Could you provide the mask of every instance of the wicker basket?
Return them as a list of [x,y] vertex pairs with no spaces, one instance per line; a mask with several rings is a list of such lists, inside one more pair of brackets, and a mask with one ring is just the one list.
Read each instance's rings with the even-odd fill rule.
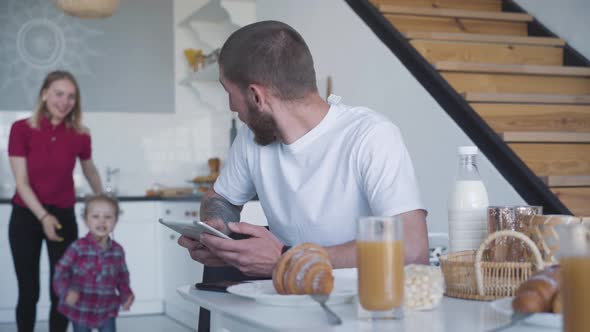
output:
[[587,218],[565,215],[534,215],[524,222],[524,228],[523,232],[527,235],[534,241],[541,253],[543,259],[546,265],[556,264],[557,262],[556,254],[559,249],[559,238],[555,226],[567,224],[571,224],[588,223]]
[[[540,252],[532,240],[522,233],[510,230],[494,232],[482,243],[477,251],[473,250],[449,254],[440,258],[441,266],[446,285],[445,295],[465,299],[490,301],[499,298],[513,296],[519,285],[530,277],[535,271],[543,268],[544,264]],[[484,251],[490,243],[501,237],[514,237],[520,239],[531,249],[535,263],[527,262],[496,262],[482,261]]]

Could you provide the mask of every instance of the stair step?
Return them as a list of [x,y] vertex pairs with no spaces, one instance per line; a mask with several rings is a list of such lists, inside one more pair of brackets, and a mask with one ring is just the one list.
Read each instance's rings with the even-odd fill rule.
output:
[[521,13],[478,11],[455,9],[422,8],[418,7],[409,7],[390,5],[385,4],[377,6],[381,12],[385,14],[390,14],[405,15],[418,16],[439,17],[459,19],[471,19],[497,21],[520,22],[532,22],[534,18],[530,15]]
[[554,143],[590,143],[590,132],[543,132],[523,131],[521,132],[502,132],[500,135],[504,141],[509,142]]
[[428,61],[437,63],[437,65],[457,62],[470,63],[487,63],[513,65],[522,65],[526,64],[531,65],[558,66],[562,64],[563,60],[563,48],[531,45],[520,45],[467,42],[427,40],[410,40],[410,42]]
[[413,31],[408,31],[403,34],[410,40],[429,40],[450,41],[469,42],[516,45],[525,45],[548,46],[561,47],[565,46],[565,41],[559,38],[545,37],[522,37],[518,36],[496,35],[487,34],[467,33],[437,32]]
[[565,95],[543,94],[511,93],[493,93],[471,92],[467,91],[461,93],[467,101],[472,102],[509,103],[541,104],[562,104],[585,105],[590,105],[590,95]]
[[590,132],[590,106],[580,105],[567,105],[559,104],[555,105],[537,104],[513,104],[491,103],[472,103],[471,106],[496,132],[523,131],[529,131]]
[[457,18],[449,17],[416,16],[392,14],[383,14],[401,33],[409,31],[418,32],[430,32],[461,33],[485,34],[496,35],[527,36],[528,32],[527,27],[527,22],[513,22]]
[[569,95],[590,95],[590,77],[584,77],[537,75],[507,74],[455,72],[444,71],[440,73],[457,91],[462,92],[504,93],[529,94],[546,94]]
[[550,188],[556,195],[575,215],[582,216],[590,216],[590,187],[580,187],[576,188]]
[[436,69],[441,71],[450,72],[475,73],[511,74],[516,75],[556,76],[581,77],[590,77],[590,67],[576,67],[560,66],[538,65],[504,64],[480,63],[476,63],[449,61],[443,61],[432,64]]
[[546,176],[540,177],[545,184],[550,187],[575,187],[590,186],[590,175],[579,175],[575,176]]
[[590,174],[590,144],[540,143],[507,143],[512,149],[528,166],[533,172],[539,176],[560,175],[581,175]]
[[488,11],[502,11],[502,0],[370,0],[376,6],[383,5],[410,6],[436,8],[449,8],[469,10]]

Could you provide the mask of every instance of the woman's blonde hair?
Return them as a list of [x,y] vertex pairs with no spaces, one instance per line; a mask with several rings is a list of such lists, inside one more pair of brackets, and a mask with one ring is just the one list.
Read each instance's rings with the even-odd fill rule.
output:
[[41,87],[33,114],[31,117],[30,123],[33,128],[39,128],[42,116],[49,118],[49,113],[46,106],[46,103],[43,99],[43,92],[50,87],[53,82],[64,79],[70,81],[74,86],[76,91],[75,104],[71,112],[67,116],[64,121],[67,128],[72,128],[78,132],[87,132],[87,129],[82,124],[81,120],[82,116],[81,111],[81,98],[78,84],[74,76],[69,71],[57,70],[49,73],[46,77]]

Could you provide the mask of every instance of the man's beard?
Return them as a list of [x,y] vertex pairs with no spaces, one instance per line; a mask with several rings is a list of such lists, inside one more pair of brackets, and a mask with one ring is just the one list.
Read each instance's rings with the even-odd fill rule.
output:
[[271,115],[262,113],[254,103],[248,103],[247,107],[248,113],[248,120],[247,124],[249,128],[253,131],[254,135],[254,141],[259,145],[264,146],[268,145],[277,141],[277,127],[275,122]]

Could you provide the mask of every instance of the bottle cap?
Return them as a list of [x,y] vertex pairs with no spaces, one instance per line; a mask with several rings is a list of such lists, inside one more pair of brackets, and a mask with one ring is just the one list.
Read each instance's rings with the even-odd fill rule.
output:
[[462,146],[458,147],[458,153],[461,155],[477,155],[478,153],[478,148],[475,146]]

